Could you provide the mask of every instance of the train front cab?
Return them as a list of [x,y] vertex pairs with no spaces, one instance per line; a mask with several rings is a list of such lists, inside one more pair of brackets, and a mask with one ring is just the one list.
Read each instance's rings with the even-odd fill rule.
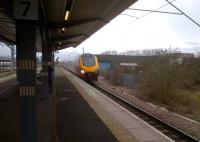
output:
[[83,54],[80,58],[80,75],[81,77],[86,79],[89,80],[93,80],[97,81],[99,73],[99,66],[98,61],[96,56],[91,54]]

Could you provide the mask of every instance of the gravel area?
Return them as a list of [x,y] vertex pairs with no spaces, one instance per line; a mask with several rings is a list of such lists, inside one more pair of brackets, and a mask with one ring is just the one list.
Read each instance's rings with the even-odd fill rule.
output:
[[200,140],[200,123],[190,119],[182,116],[176,113],[170,111],[165,108],[157,106],[151,103],[149,103],[137,98],[130,94],[134,94],[133,93],[132,91],[124,87],[111,85],[107,82],[103,80],[99,80],[98,83],[98,84],[106,89],[108,89],[112,92],[117,94],[121,97],[127,100],[137,106],[149,113],[155,116],[169,124],[191,135],[199,140]]

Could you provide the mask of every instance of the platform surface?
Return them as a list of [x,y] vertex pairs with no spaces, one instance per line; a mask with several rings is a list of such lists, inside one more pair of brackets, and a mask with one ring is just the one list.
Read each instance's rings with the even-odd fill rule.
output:
[[0,84],[7,81],[12,80],[14,80],[16,78],[16,74],[10,74],[12,75],[5,76],[0,78]]
[[111,131],[120,142],[133,142],[137,141],[144,142],[172,142],[174,141],[164,135],[142,120],[122,107],[118,104],[88,84],[78,78],[69,72],[63,69],[63,72],[74,85],[78,90],[84,98],[90,105],[90,106],[96,113],[99,117]]
[[[40,142],[118,142],[130,142],[143,141],[166,142],[171,141],[164,136],[144,123],[114,102],[108,98],[101,95],[101,93],[72,74],[66,71],[56,67],[55,69],[54,88],[54,92],[53,96],[41,94],[40,84],[37,84],[37,129],[37,141]],[[15,89],[0,97],[0,112],[1,116],[0,121],[0,142],[20,142],[20,123],[19,125],[20,110],[19,97]],[[55,94],[57,98],[54,97]],[[57,141],[54,139],[57,138]],[[42,88],[45,89],[49,88]]]
[[[0,142],[20,142],[20,97],[17,90],[17,85],[15,86],[7,89],[5,93],[4,91],[3,94],[0,94]],[[37,93],[36,97],[37,103],[36,102],[37,112],[37,142],[54,142],[53,139],[53,133],[54,135],[53,126],[53,116],[54,114],[52,108],[53,110],[53,96],[42,96]],[[8,78],[4,79],[1,85],[5,82],[11,85],[15,81],[15,77],[6,77]],[[4,90],[6,89],[3,84],[3,86],[0,86],[0,90],[2,87]],[[40,91],[38,85],[37,87],[37,92]]]
[[106,126],[93,110],[85,100],[70,82],[58,68],[55,68],[55,85],[57,100],[57,119],[58,125],[57,123],[58,135],[58,142],[117,142],[117,140]]

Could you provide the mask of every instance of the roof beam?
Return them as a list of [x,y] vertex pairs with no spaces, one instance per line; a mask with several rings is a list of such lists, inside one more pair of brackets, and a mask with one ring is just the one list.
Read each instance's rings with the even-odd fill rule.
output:
[[63,36],[52,38],[52,40],[53,42],[58,41],[68,40],[78,37],[83,36],[87,37],[89,36],[83,33],[80,34],[77,34],[65,36]]
[[48,24],[48,22],[46,12],[44,6],[44,2],[42,1],[40,1],[40,3],[39,7],[40,5],[39,9],[40,13],[39,11],[39,19],[40,17],[39,21],[40,27],[40,32],[43,39],[44,40],[47,42],[50,41],[51,36],[50,33],[47,28]]
[[89,18],[87,19],[81,19],[77,20],[67,21],[63,23],[59,24],[52,24],[48,26],[50,27],[47,27],[51,30],[52,29],[64,28],[67,28],[80,25],[82,24],[86,24],[92,22],[98,21],[98,20],[106,23],[110,22],[102,18]]
[[76,41],[67,41],[69,42],[65,42],[60,45],[57,43],[56,42],[55,46],[57,49],[62,49],[66,46],[68,46],[72,44],[78,44],[80,42]]
[[12,40],[11,40],[8,38],[2,35],[0,35],[0,42],[2,38],[3,40],[8,42],[12,44],[15,44],[16,42]]

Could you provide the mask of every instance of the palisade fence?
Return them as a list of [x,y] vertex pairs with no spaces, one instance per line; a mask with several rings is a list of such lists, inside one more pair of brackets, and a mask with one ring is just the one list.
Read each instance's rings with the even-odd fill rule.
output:
[[10,70],[14,71],[15,67],[15,62],[14,57],[15,47],[11,45],[8,46],[8,45],[1,43],[0,44],[0,68],[1,72],[8,71],[12,71]]
[[11,57],[7,57],[3,56],[0,55],[0,70],[5,70],[10,69],[11,71],[12,67],[12,62]]
[[115,84],[118,85],[125,86],[129,88],[133,88],[138,82],[138,76],[133,74],[124,73],[120,73],[116,76],[117,75],[113,75],[115,74],[111,71],[106,71],[108,72],[104,73],[104,79],[110,81]]
[[122,78],[122,85],[127,87],[130,88],[134,87],[135,85],[138,81],[137,76],[132,74],[123,73],[121,74]]

